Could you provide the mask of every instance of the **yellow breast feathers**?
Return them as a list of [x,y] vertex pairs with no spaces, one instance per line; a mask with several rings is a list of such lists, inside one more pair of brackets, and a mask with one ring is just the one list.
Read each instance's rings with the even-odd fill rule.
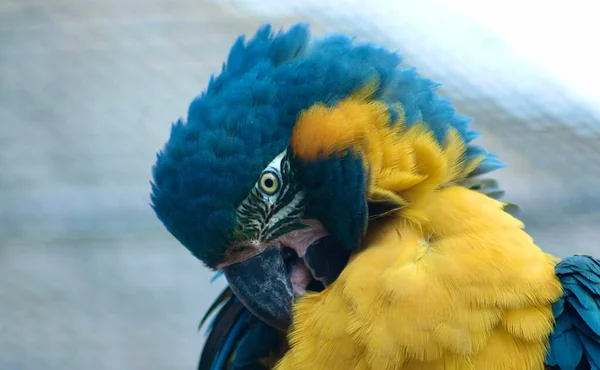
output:
[[[336,282],[320,293],[311,293],[299,299],[295,306],[293,329],[290,334],[291,348],[278,365],[277,370],[316,369],[457,369],[514,370],[542,369],[548,338],[553,326],[551,304],[560,297],[562,290],[554,271],[555,258],[541,251],[522,229],[522,223],[502,210],[503,203],[455,184],[479,163],[463,164],[465,147],[458,136],[451,131],[444,145],[439,145],[423,125],[417,125],[405,130],[401,123],[389,125],[387,112],[382,104],[355,100],[340,103],[336,109],[317,107],[300,117],[292,142],[304,156],[336,150],[350,143],[363,158],[370,175],[369,198],[392,197],[400,206],[391,218],[371,222],[361,251],[355,254]],[[327,129],[320,129],[322,140],[308,138],[317,123],[333,131],[327,139]],[[333,135],[334,131],[346,133]]]

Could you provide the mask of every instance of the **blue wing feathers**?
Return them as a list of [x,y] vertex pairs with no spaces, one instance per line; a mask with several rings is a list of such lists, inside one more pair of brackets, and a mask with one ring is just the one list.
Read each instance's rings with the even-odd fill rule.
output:
[[281,345],[281,341],[280,334],[277,330],[258,320],[255,320],[244,336],[240,341],[233,358],[230,370],[247,370],[264,369],[264,365],[260,364],[260,360],[268,357],[279,350]]
[[590,366],[592,370],[600,370],[600,342],[598,341],[598,337],[592,338],[585,335],[581,337],[584,348],[585,353],[590,362]]
[[558,335],[552,337],[550,343],[551,348],[561,348],[561,351],[553,351],[553,359],[560,367],[560,369],[576,369],[582,357],[583,353],[582,345],[577,335],[574,330],[567,330]]
[[243,330],[247,328],[248,322],[250,318],[250,314],[248,311],[244,310],[237,318],[235,323],[231,329],[231,330],[218,352],[216,359],[211,368],[211,370],[220,370],[225,369],[225,366],[231,357],[234,349],[236,345],[240,338],[243,334]]
[[[276,329],[270,327],[254,317],[241,303],[233,293],[230,288],[226,287],[209,308],[201,321],[200,326],[206,325],[206,332],[207,336],[198,366],[198,370],[219,370],[223,369],[236,370],[266,370],[263,360],[273,354],[277,354],[285,340]],[[217,272],[210,282],[212,282],[222,276],[222,272]],[[206,324],[209,317],[213,318]]]
[[600,370],[600,261],[587,256],[576,255],[566,258],[557,264],[556,273],[560,280],[564,291],[560,300],[553,305],[553,310],[556,320],[555,328],[550,339],[550,347],[546,359],[547,364],[561,370],[595,369]]
[[600,277],[600,262],[588,256],[582,255],[576,255],[563,259],[556,267],[556,271],[557,275],[564,274],[575,273],[579,273],[584,276],[588,276],[595,277]]
[[[579,299],[571,299],[570,301],[571,305],[575,308],[577,312],[585,322],[588,327],[595,333],[595,335],[600,337],[600,314],[597,301],[594,305],[596,307],[592,307],[592,304],[590,303],[589,308],[583,307],[585,306],[580,303]],[[598,300],[598,297],[587,297],[588,303],[594,299]]]
[[210,325],[210,329],[203,348],[198,366],[198,370],[203,370],[224,369],[224,366],[232,354],[231,343],[235,343],[239,338],[243,329],[246,325],[248,312],[242,304],[232,296],[222,305],[212,321]]
[[[228,285],[209,308],[199,324],[201,328],[210,317],[214,314],[214,316],[207,326],[206,333],[207,337],[200,358],[197,369],[200,370],[219,370],[224,369],[232,355],[236,344],[248,326],[251,316],[249,312],[235,296]],[[210,280],[212,282],[219,278],[222,274],[218,273]]]

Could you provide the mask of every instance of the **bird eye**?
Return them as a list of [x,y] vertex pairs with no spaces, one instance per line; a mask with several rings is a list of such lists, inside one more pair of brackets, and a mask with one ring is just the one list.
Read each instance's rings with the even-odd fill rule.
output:
[[262,174],[258,183],[260,190],[267,195],[273,195],[279,190],[280,186],[280,181],[278,175],[272,172],[268,171]]

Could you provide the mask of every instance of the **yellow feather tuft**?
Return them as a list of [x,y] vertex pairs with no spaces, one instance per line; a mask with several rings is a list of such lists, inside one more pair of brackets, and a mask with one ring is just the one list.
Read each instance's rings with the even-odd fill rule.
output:
[[539,341],[545,339],[552,332],[555,321],[550,306],[541,306],[525,307],[517,309],[508,310],[505,314],[502,324],[506,331],[514,336],[527,341]]
[[486,158],[483,156],[479,156],[481,157],[476,157],[469,160],[466,164],[463,170],[461,175],[456,179],[457,182],[462,180],[463,179],[469,174],[473,172],[483,161]]
[[425,126],[419,124],[411,127],[406,134],[408,140],[412,143],[412,147],[418,160],[416,163],[416,172],[427,175],[426,181],[432,186],[440,185],[445,175],[448,163],[443,153],[442,149],[437,142],[432,132],[428,130]]
[[407,205],[407,202],[395,192],[381,188],[377,186],[373,186],[369,195],[368,200],[376,202],[379,201],[385,201],[397,204],[398,205],[398,209],[402,207]]
[[336,108],[329,108],[323,105],[316,105],[301,113],[294,128],[290,145],[295,155],[306,160],[315,160],[320,157],[327,157],[346,150],[351,149],[364,153],[369,146],[369,135],[373,132],[372,127],[383,127],[389,120],[389,115],[385,104],[378,102],[364,102],[350,99],[340,102]]
[[447,134],[443,152],[447,165],[445,177],[442,180],[442,184],[448,184],[452,182],[457,182],[463,179],[469,172],[464,172],[464,158],[466,150],[466,146],[459,134],[455,129],[451,129]]
[[526,342],[514,337],[509,333],[502,329],[497,329],[491,335],[486,346],[482,350],[475,358],[475,369],[496,370],[543,370],[546,347],[546,343],[541,341],[535,342]]

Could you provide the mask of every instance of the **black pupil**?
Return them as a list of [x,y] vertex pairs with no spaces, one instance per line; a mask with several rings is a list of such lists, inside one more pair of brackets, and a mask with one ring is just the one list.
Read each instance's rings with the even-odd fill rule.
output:
[[273,179],[269,178],[267,178],[266,180],[265,178],[264,184],[266,188],[270,188],[274,186],[274,182]]

